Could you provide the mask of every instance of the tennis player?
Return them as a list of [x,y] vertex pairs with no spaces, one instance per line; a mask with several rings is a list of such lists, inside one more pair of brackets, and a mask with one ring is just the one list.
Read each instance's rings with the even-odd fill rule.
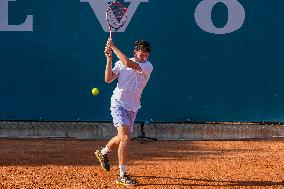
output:
[[[131,177],[126,173],[127,151],[130,140],[130,136],[133,130],[133,125],[138,111],[141,107],[140,102],[141,95],[150,77],[153,67],[151,63],[148,60],[151,49],[149,42],[142,40],[136,41],[134,45],[134,58],[128,58],[113,42],[111,38],[109,38],[104,51],[106,56],[105,82],[109,83],[117,79],[117,85],[111,98],[111,106],[110,108],[113,119],[113,123],[117,130],[117,135],[110,140],[105,147],[95,152],[96,156],[102,167],[106,171],[110,171],[110,166],[108,156],[109,152],[113,150],[118,145],[119,176],[116,182],[117,184],[128,185],[138,185],[137,181]],[[117,56],[118,60],[112,69],[112,63],[113,59],[112,55],[113,53]]]

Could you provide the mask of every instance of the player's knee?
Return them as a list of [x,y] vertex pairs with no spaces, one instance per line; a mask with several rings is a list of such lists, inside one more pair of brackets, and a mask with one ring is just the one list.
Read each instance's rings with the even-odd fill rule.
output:
[[122,135],[121,138],[121,142],[127,144],[130,142],[130,136],[126,135]]

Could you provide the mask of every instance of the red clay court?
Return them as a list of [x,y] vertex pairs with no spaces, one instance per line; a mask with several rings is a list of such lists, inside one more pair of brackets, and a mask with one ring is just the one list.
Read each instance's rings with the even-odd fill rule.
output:
[[[155,142],[151,141],[141,144],[137,141],[133,141],[130,146],[129,163],[127,167],[127,172],[135,177],[142,184],[134,188],[142,188],[146,189],[151,188],[211,188],[284,188],[284,140],[248,140],[246,141],[159,141]],[[76,188],[80,189],[85,188],[126,188],[122,186],[116,186],[114,181],[118,172],[116,152],[112,154],[110,159],[112,166],[111,171],[107,173],[102,171],[93,154],[94,150],[99,147],[104,145],[105,141],[86,140],[34,139],[0,139],[0,161],[1,165],[0,178],[0,188]]]

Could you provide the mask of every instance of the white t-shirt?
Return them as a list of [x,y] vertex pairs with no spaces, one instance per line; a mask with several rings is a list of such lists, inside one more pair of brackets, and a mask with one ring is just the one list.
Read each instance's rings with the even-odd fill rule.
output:
[[114,69],[113,67],[112,72],[118,75],[118,81],[117,86],[113,92],[113,94],[111,98],[111,107],[120,106],[129,111],[137,112],[141,107],[140,103],[141,95],[150,77],[151,71],[152,73],[153,68],[152,64],[148,61],[144,63],[138,63],[142,70],[141,72],[138,71],[134,69],[127,67],[120,61],[120,60],[115,63]]

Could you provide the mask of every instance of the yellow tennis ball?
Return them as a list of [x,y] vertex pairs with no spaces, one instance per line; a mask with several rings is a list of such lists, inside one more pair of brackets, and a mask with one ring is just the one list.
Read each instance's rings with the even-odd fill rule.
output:
[[93,88],[91,92],[92,92],[93,95],[98,95],[99,93],[99,89],[97,88]]

